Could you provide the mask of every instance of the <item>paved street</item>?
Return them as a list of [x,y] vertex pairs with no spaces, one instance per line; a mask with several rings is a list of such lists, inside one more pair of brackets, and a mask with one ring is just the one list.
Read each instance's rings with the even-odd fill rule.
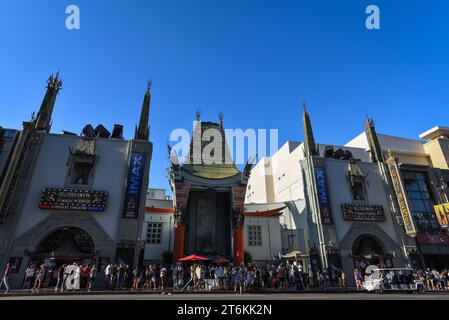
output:
[[416,294],[388,293],[384,294],[352,293],[298,293],[256,294],[246,294],[242,295],[236,294],[205,294],[201,293],[193,294],[175,294],[171,295],[151,294],[128,294],[124,293],[112,294],[102,294],[56,295],[52,294],[46,295],[41,294],[30,296],[9,296],[1,295],[0,300],[94,300],[186,300],[197,301],[213,299],[226,301],[233,300],[253,300],[257,301],[264,300],[389,300],[393,299],[398,300],[449,300],[449,292],[437,292],[435,293]]

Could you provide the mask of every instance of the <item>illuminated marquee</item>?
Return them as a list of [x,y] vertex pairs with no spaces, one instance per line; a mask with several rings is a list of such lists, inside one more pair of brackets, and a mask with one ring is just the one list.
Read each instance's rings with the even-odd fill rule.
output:
[[78,190],[76,189],[52,188],[46,188],[42,193],[39,206],[40,209],[49,210],[59,210],[80,211],[101,212],[105,211],[108,193],[103,191]]
[[393,185],[397,198],[398,203],[401,213],[403,219],[404,225],[406,232],[406,234],[412,237],[416,237],[417,233],[416,229],[407,199],[405,194],[403,185],[402,180],[400,176],[400,172],[396,160],[391,156],[387,161],[387,163],[390,173]]
[[357,204],[342,204],[342,209],[345,221],[355,221],[378,222],[386,222],[386,215],[383,206],[379,205]]

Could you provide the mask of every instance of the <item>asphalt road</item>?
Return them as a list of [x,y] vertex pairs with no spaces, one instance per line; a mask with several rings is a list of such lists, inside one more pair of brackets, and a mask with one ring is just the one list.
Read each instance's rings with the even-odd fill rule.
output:
[[242,295],[236,294],[175,294],[171,295],[151,294],[141,294],[137,295],[129,294],[117,294],[111,295],[105,294],[85,295],[46,295],[24,296],[0,296],[0,301],[5,300],[98,300],[188,300],[192,301],[211,300],[217,300],[221,301],[234,300],[258,301],[269,300],[362,300],[449,300],[449,292],[444,293],[427,293],[423,294],[393,293],[378,294],[358,293],[302,293],[298,294],[292,293],[266,294],[246,294]]

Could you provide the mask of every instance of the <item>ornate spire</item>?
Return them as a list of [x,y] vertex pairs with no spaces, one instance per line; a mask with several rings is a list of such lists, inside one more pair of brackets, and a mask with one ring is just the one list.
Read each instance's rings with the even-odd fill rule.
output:
[[303,117],[304,139],[304,144],[305,152],[307,157],[313,156],[317,156],[318,154],[314,138],[313,133],[312,127],[309,115],[307,112],[307,107],[305,102],[303,102],[303,106],[304,110]]
[[152,81],[149,81],[147,85],[147,90],[145,95],[141,111],[140,119],[138,127],[136,128],[135,139],[142,140],[149,140],[149,116],[150,108],[151,96],[150,92],[152,84]]
[[51,127],[51,119],[56,99],[57,96],[62,87],[62,80],[58,71],[55,77],[52,74],[47,81],[46,93],[35,121],[35,127],[37,130],[41,130],[49,132]]
[[365,131],[370,149],[370,154],[373,162],[384,162],[384,160],[381,147],[379,142],[375,128],[375,124],[373,119],[367,116],[367,118],[365,124]]
[[220,128],[223,128],[223,124],[224,114],[221,112],[219,112],[219,124]]
[[201,110],[199,109],[198,108],[195,112],[195,117],[196,121],[197,121],[199,122],[201,118]]

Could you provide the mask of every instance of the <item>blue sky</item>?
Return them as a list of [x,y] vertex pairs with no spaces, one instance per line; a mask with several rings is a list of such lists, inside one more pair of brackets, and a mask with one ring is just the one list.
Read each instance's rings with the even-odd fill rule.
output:
[[[29,119],[32,111],[37,111],[43,98],[46,78],[60,67],[64,83],[54,114],[53,132],[64,130],[79,132],[86,123],[103,124],[112,129],[114,123],[124,124],[126,138],[131,138],[138,119],[147,79],[153,79],[151,115],[151,137],[154,147],[150,186],[168,188],[165,168],[168,164],[166,146],[171,131],[176,128],[191,128],[196,108],[202,109],[202,119],[216,121],[221,110],[224,114],[224,123],[226,128],[279,128],[279,146],[287,140],[302,140],[301,103],[304,99],[308,103],[317,142],[343,144],[362,131],[366,113],[374,118],[379,132],[413,138],[435,125],[448,125],[449,75],[449,2],[444,0],[417,1],[299,0],[285,1],[237,0],[209,0],[173,1],[134,0],[12,1],[0,0],[0,126],[19,128],[23,120]],[[81,11],[81,30],[69,31],[65,28],[65,8],[72,3],[78,5]],[[365,8],[372,3],[381,9],[381,30],[366,30],[365,25]]]

